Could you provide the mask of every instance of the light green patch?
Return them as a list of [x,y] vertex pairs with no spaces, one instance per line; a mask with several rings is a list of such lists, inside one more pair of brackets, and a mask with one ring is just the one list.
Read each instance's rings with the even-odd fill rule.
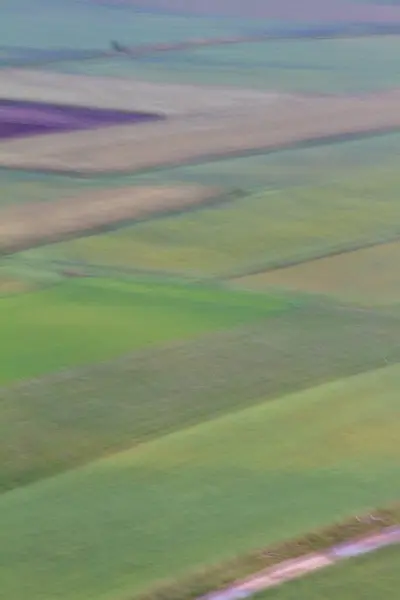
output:
[[265,317],[286,303],[272,298],[266,301],[258,295],[243,293],[235,294],[216,288],[208,288],[139,282],[129,282],[86,279],[75,279],[30,294],[0,298],[0,362],[2,366],[0,378],[1,383],[31,377],[76,365],[88,364],[123,354],[133,349],[168,340],[186,338],[211,330],[227,328],[247,321]]
[[0,574],[3,592],[9,600],[24,600],[28,585],[30,600],[49,600],[58,597],[68,600],[111,600],[130,597],[165,578],[181,577],[190,569],[209,564],[297,535],[357,512],[395,500],[399,493],[400,470],[398,458],[400,366],[396,366],[329,384],[231,415],[163,438],[65,475],[4,494],[0,498],[0,524],[2,535],[0,554]]
[[254,600],[370,600],[398,600],[400,585],[400,575],[399,564],[400,554],[399,547],[395,546],[379,551],[367,556],[356,558],[329,568],[318,573],[307,576],[256,596]]

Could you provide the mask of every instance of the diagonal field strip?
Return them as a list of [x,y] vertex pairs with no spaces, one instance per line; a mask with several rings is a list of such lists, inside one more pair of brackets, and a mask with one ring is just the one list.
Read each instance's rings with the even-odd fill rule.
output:
[[61,200],[50,204],[46,202],[37,202],[22,206],[5,208],[0,211],[0,255],[31,247],[43,243],[47,243],[89,232],[97,231],[129,221],[142,220],[152,216],[169,214],[204,205],[208,205],[222,200],[221,191],[216,188],[197,186],[178,186],[172,187],[161,186],[157,187],[139,187],[120,190],[107,190],[100,192],[85,194],[71,199]]
[[[194,340],[169,343],[132,352],[123,358],[81,368],[68,370],[17,385],[0,388],[0,455],[3,466],[0,487],[5,489],[57,473],[104,455],[105,450],[114,452],[259,403],[260,399],[272,401],[286,394],[373,369],[398,363],[400,359],[400,323],[398,315],[384,315],[371,310],[339,309],[320,306],[304,307],[269,316],[265,321],[201,336]],[[9,348],[4,351],[3,370],[7,361],[14,364]],[[29,442],[29,453],[20,452]],[[66,412],[60,410],[60,406],[69,407]]]
[[76,74],[58,73],[37,70],[17,69],[0,70],[0,89],[3,85],[9,99],[85,106],[95,108],[161,112],[167,116],[194,114],[201,112],[207,113],[241,107],[247,110],[254,105],[265,106],[291,95],[273,91],[262,91],[247,89],[189,84],[169,83],[159,83],[120,77],[85,76]]
[[165,166],[200,161],[218,157],[244,154],[256,150],[269,150],[291,146],[305,142],[390,131],[400,127],[400,89],[390,92],[366,96],[362,99],[339,97],[284,98],[281,102],[269,102],[258,107],[254,105],[250,111],[230,109],[224,113],[216,112],[197,117],[171,119],[161,123],[130,127],[113,127],[103,130],[37,137],[32,139],[0,143],[0,165],[4,167],[69,173],[132,172]]
[[306,555],[302,557],[282,562],[275,566],[252,576],[228,588],[203,596],[200,600],[237,600],[250,597],[262,591],[269,589],[327,567],[345,559],[370,553],[391,545],[400,544],[400,527],[391,527],[383,529],[380,533],[331,547],[326,552]]
[[[29,599],[133,598],[150,592],[167,581],[186,584],[181,578],[207,572],[195,594],[151,595],[146,598],[193,598],[285,558],[293,558],[309,551],[316,551],[365,531],[361,524],[350,524],[345,539],[336,528],[321,532],[327,523],[339,523],[350,515],[363,516],[374,507],[391,504],[398,496],[398,386],[400,370],[395,366],[284,398],[163,437],[118,455],[107,451],[108,459],[93,462],[84,468],[0,495],[2,523],[2,546],[1,575],[5,598],[25,599],[24,588],[29,581]],[[60,400],[57,410],[66,418],[71,414],[71,407]],[[229,567],[215,584],[214,574],[218,565]],[[231,565],[244,557],[241,567],[232,572]],[[161,398],[166,411],[171,411],[170,405]],[[41,404],[39,417],[48,412]],[[76,441],[74,436],[68,445],[70,450]],[[287,539],[295,542],[288,550]],[[120,411],[114,401],[113,413]],[[380,529],[374,521],[372,531]],[[176,542],[171,553],[171,538]],[[80,424],[76,414],[75,429]],[[26,457],[30,446],[24,446]]]

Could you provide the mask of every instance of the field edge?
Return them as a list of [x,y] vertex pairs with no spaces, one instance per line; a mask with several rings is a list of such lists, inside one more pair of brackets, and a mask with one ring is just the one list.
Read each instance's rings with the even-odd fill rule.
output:
[[297,559],[316,552],[323,552],[337,544],[360,541],[366,536],[382,533],[386,528],[400,526],[400,502],[386,508],[378,508],[361,515],[354,515],[343,521],[318,530],[313,531],[301,537],[268,547],[256,550],[250,553],[237,558],[193,573],[183,580],[168,582],[156,586],[147,592],[133,596],[134,600],[195,600],[214,592],[222,591],[228,586],[241,583],[269,568],[277,566],[286,561]]

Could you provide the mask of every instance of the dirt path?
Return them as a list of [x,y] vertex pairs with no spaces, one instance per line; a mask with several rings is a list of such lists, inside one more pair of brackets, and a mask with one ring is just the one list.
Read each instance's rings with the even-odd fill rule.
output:
[[283,562],[262,572],[257,573],[243,581],[237,583],[228,588],[204,596],[199,600],[237,600],[250,597],[260,592],[280,585],[284,583],[301,577],[305,575],[324,568],[346,559],[369,553],[394,544],[400,544],[400,526],[383,529],[381,533],[335,546],[324,552],[311,554],[292,560]]

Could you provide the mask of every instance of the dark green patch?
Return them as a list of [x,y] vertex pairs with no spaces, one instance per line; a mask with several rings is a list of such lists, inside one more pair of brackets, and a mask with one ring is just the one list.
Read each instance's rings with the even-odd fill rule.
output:
[[260,398],[272,398],[326,381],[400,361],[400,320],[398,315],[381,315],[366,311],[305,307],[270,317],[266,320],[227,331],[206,335],[194,341],[181,342],[136,352],[123,359],[80,370],[67,371],[63,374],[0,390],[0,462],[2,466],[0,486],[5,489],[44,477],[86,462],[94,458],[259,402]]

